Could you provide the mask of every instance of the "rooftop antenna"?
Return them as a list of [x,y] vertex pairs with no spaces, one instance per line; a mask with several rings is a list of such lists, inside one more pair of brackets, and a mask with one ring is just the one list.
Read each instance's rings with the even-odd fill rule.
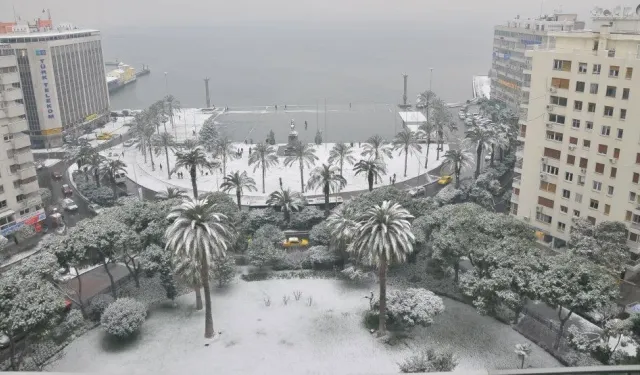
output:
[[18,19],[16,14],[15,7],[16,6],[12,5],[14,18],[14,20],[17,24]]
[[51,13],[49,8],[47,8],[47,12],[48,18],[51,22]]

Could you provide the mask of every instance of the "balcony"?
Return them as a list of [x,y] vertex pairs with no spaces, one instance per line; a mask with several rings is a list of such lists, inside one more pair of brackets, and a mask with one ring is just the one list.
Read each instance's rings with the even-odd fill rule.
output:
[[28,124],[27,120],[19,120],[15,121],[8,124],[8,127],[9,133],[14,134],[23,132],[28,130]]
[[522,173],[523,161],[524,160],[520,159],[515,163],[514,168],[514,172],[517,173]]
[[22,149],[31,146],[30,137],[21,133],[17,133],[19,134],[14,135],[14,137],[12,140],[12,148],[16,150]]
[[513,194],[511,194],[510,202],[517,203],[519,200],[519,195]]
[[12,105],[10,106],[0,108],[0,119],[3,118],[13,118],[25,115],[24,105]]
[[12,72],[10,73],[6,73],[0,74],[0,83],[4,85],[10,85],[14,83],[19,83],[20,81],[20,77],[18,72]]
[[521,185],[521,177],[517,177],[515,178],[514,178],[512,183],[512,187],[520,187]]
[[37,179],[36,180],[26,183],[22,183],[19,188],[20,192],[24,194],[34,193],[39,191],[39,185]]
[[519,158],[523,158],[524,154],[524,146],[518,146],[516,150],[516,157]]
[[37,195],[38,193],[35,194],[31,193],[33,195],[29,195],[27,198],[17,202],[19,206],[25,208],[29,207],[33,207],[37,205],[42,203],[41,199]]
[[0,68],[5,68],[17,66],[17,60],[15,55],[10,55],[8,56],[0,56]]
[[18,100],[23,99],[23,94],[21,89],[15,88],[10,88],[10,89],[0,92],[0,98],[1,98],[6,102],[10,102]]
[[14,160],[16,164],[20,164],[33,163],[33,155],[31,151],[32,150],[27,149],[26,151],[19,152],[15,152],[13,155],[13,160]]
[[[17,174],[20,179],[25,180],[31,177],[37,176],[36,175],[36,170],[35,165],[31,164],[27,166],[26,166],[21,169],[17,171]],[[33,160],[33,156],[31,155],[32,160]]]

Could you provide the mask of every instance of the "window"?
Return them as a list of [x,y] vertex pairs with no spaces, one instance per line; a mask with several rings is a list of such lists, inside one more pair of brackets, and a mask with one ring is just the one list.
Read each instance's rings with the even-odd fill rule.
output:
[[639,237],[638,234],[634,233],[629,231],[629,238],[628,236],[629,241],[638,242]]
[[609,117],[613,116],[614,110],[614,108],[610,106],[606,106],[604,107],[603,116],[608,117]]
[[582,101],[574,101],[574,110],[578,111],[582,111],[583,103]]
[[536,212],[536,220],[549,224],[552,222],[552,217],[541,212]]
[[556,192],[556,186],[555,184],[543,181],[540,181],[540,185],[539,188],[540,190],[549,192],[554,193]]
[[573,119],[572,122],[572,128],[579,129],[580,127],[580,120],[578,119]]
[[2,200],[1,202],[0,200],[0,208],[6,208],[7,206],[7,202],[6,200]]
[[613,98],[615,98],[616,94],[616,87],[614,86],[607,86],[605,96]]
[[601,191],[602,185],[602,183],[594,180],[592,184],[592,189],[597,191]]
[[604,207],[604,213],[605,215],[609,215],[610,213],[611,206],[609,204],[605,204]]
[[561,152],[558,150],[557,150],[550,148],[545,147],[544,150],[544,156],[559,160],[561,156]]
[[614,191],[614,186],[609,185],[607,190],[607,194],[609,195],[613,195]]
[[604,172],[604,164],[600,163],[596,163],[595,168],[595,172],[599,174],[605,173]]
[[640,178],[640,174],[636,172],[634,172],[632,176],[632,182],[637,184],[639,182]]
[[565,116],[561,115],[551,114],[549,114],[549,121],[555,123],[564,124],[565,122]]
[[579,81],[576,82],[576,87],[575,91],[578,92],[584,92],[585,90],[585,82]]
[[563,138],[563,133],[555,132],[551,131],[547,131],[546,134],[546,138],[549,140],[557,141],[562,142]]
[[623,129],[619,128],[617,130],[617,137],[615,138],[619,139],[622,139],[623,135]]
[[582,168],[587,168],[588,164],[588,159],[584,158],[580,158],[579,167]]
[[565,107],[567,106],[567,98],[564,97],[552,96],[550,98],[550,104],[557,105]]
[[606,155],[608,150],[608,146],[603,144],[599,144],[598,147],[598,154],[605,155]]
[[551,166],[547,164],[543,164],[543,172],[549,174],[557,176],[559,172],[559,168],[557,167]]
[[577,185],[579,186],[583,186],[585,185],[586,177],[584,175],[580,175],[578,176]]
[[620,153],[620,149],[618,148],[614,148],[613,157],[613,158],[618,159],[619,159]]
[[610,178],[616,178],[617,173],[617,169],[616,167],[612,167],[610,173]]
[[572,182],[573,180],[573,173],[569,172],[565,172],[565,180],[569,182]]
[[566,199],[569,199],[571,195],[571,192],[569,190],[565,189],[563,189],[562,192],[562,197]]
[[575,156],[573,155],[567,155],[567,159],[566,163],[569,165],[574,165],[575,163]]
[[551,86],[556,88],[563,89],[569,89],[569,83],[570,83],[569,79],[567,79],[557,78],[553,77],[551,82]]
[[571,71],[571,61],[565,60],[554,60],[553,67],[554,70],[568,71],[567,72]]
[[561,205],[560,208],[561,213],[566,213],[564,214],[568,213],[568,207],[566,206]]
[[3,137],[4,141],[7,142],[13,139],[13,134],[5,134]]
[[562,222],[559,222],[558,221],[557,226],[558,231],[563,232],[566,230],[566,224]]
[[599,201],[594,199],[590,199],[590,203],[589,207],[597,210],[599,206]]
[[[601,70],[601,64],[594,64],[593,67],[592,73],[598,75],[600,74]],[[594,49],[597,50],[597,47]]]
[[593,122],[589,121],[586,121],[585,124],[585,129],[589,131],[593,129]]
[[636,159],[635,163],[638,164],[640,164],[640,153],[637,153],[636,155]]
[[569,139],[569,143],[575,145],[577,145],[578,141],[578,138],[574,137],[570,137]]
[[590,86],[590,94],[597,94],[598,92],[599,85],[596,83],[591,83]]
[[619,66],[610,66],[609,69],[609,77],[613,78],[617,78],[619,75]]
[[538,197],[538,204],[543,206],[546,207],[554,209],[554,201],[550,199],[542,197]]
[[603,125],[601,128],[601,135],[604,136],[609,136],[611,131],[611,128],[612,127]]
[[622,120],[626,119],[627,110],[625,109],[620,109],[620,119]]
[[629,68],[626,68],[625,78],[627,79],[631,79],[632,77],[633,72],[633,68],[631,67],[627,67]]
[[573,216],[576,217],[580,217],[580,212],[579,210],[575,210],[574,208],[573,212]]
[[590,148],[590,140],[585,140],[587,139],[583,140],[583,148],[588,149]]
[[634,214],[632,214],[629,220],[636,224],[640,224],[640,215]]
[[628,200],[631,202],[633,202],[635,203],[638,196],[635,192],[631,191],[629,192],[629,196]]
[[623,88],[622,98],[623,100],[627,100],[629,99],[630,89],[628,88]]
[[596,104],[594,103],[588,103],[588,112],[593,113],[597,112],[596,111]]
[[587,63],[579,63],[578,67],[578,73],[582,74],[586,74],[587,72]]
[[587,219],[591,224],[592,225],[596,225],[596,219],[594,217],[588,216],[587,215]]
[[582,202],[582,194],[578,193],[576,193],[575,196],[575,202],[580,203]]

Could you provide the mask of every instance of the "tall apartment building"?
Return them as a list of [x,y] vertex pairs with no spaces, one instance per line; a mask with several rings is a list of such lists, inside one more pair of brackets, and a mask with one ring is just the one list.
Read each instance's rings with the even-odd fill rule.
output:
[[20,78],[15,50],[6,45],[0,44],[0,135],[2,139],[0,143],[0,235],[9,236],[24,225],[35,225],[46,218],[42,205],[34,161],[30,146],[29,136],[25,133],[28,129],[23,102],[23,94],[20,86]]
[[0,35],[0,44],[6,44],[16,50],[21,83],[24,94],[24,102],[32,146],[36,148],[62,147],[64,135],[73,134],[77,135],[87,128],[94,128],[109,121],[109,100],[103,60],[100,31],[95,30],[80,30],[66,24],[53,30],[34,31],[27,25],[15,25],[10,33]]
[[531,70],[525,70],[525,81],[530,83],[522,87],[531,99],[521,105],[527,112],[527,117],[522,119],[519,139],[522,143],[516,154],[524,159],[516,164],[510,213],[528,222],[537,229],[538,238],[555,247],[563,247],[568,239],[573,218],[585,218],[594,223],[605,221],[619,221],[627,224],[629,247],[637,253],[640,237],[640,118],[640,34],[636,32],[613,32],[610,23],[605,23],[596,31],[549,33],[555,40],[553,47],[539,48],[525,53],[532,61]]
[[548,36],[549,32],[578,30],[584,28],[584,22],[577,21],[577,14],[556,14],[535,19],[514,19],[503,25],[494,26],[493,56],[491,72],[491,98],[502,101],[516,114],[520,108],[520,103],[528,99],[527,92],[520,91],[524,83],[524,77],[523,70],[531,68],[531,60],[524,52],[538,46],[548,47],[554,41]]

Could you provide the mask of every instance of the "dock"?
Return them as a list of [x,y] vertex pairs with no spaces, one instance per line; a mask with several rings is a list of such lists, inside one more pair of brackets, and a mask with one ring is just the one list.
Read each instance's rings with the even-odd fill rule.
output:
[[150,70],[148,65],[143,65],[143,69],[135,73],[136,78],[150,74],[151,71]]

